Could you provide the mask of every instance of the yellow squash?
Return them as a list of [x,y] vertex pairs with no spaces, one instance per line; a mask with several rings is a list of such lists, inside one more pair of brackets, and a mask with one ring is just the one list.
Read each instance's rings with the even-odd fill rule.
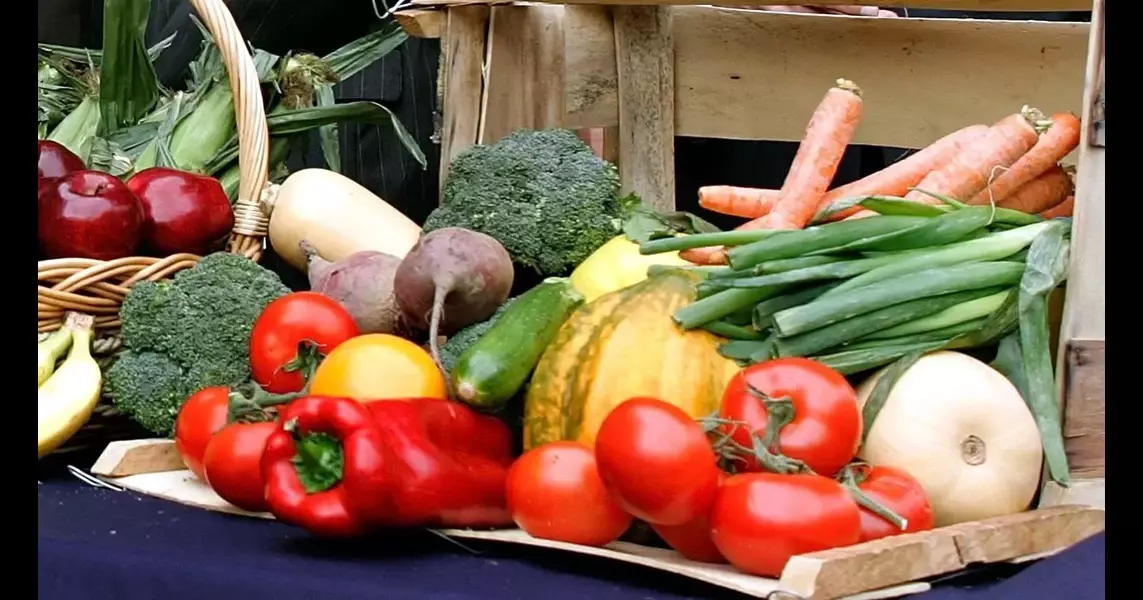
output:
[[525,414],[525,448],[532,448],[555,440],[576,440],[593,447],[598,427],[613,408],[631,397],[650,396],[672,403],[696,418],[712,413],[717,407],[727,383],[739,368],[717,352],[721,339],[703,330],[683,331],[670,319],[673,312],[693,301],[697,276],[681,271],[668,271],[616,292],[609,293],[579,308],[564,325],[537,365],[526,397]]
[[599,248],[583,261],[573,272],[570,277],[573,287],[585,296],[585,302],[590,302],[607,293],[622,289],[640,282],[646,279],[648,268],[653,265],[672,265],[683,266],[691,264],[678,256],[677,252],[648,255],[640,255],[638,245],[622,234],[612,239]]

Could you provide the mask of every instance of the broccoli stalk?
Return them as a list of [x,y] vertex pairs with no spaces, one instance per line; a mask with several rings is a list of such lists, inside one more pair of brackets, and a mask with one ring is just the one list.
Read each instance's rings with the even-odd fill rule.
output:
[[179,409],[191,394],[206,387],[219,386],[237,387],[250,379],[248,345],[254,322],[268,303],[290,291],[274,273],[243,257],[227,253],[217,253],[205,257],[193,268],[180,272],[170,281],[137,283],[125,297],[120,313],[125,351],[105,374],[105,388],[118,408],[155,434],[171,436]]

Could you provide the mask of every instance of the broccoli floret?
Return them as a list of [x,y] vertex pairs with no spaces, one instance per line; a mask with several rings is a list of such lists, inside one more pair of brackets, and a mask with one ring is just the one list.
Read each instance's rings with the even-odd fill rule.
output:
[[519,130],[491,145],[471,147],[452,161],[445,185],[442,205],[431,213],[423,228],[427,232],[446,227],[461,227],[485,233],[499,240],[518,264],[534,269],[544,276],[565,275],[599,247],[620,232],[623,206],[617,199],[619,178],[615,167],[594,155],[591,148],[569,130]]
[[485,334],[495,323],[509,306],[514,302],[516,298],[509,298],[486,320],[469,326],[448,337],[446,343],[441,346],[439,354],[442,365],[447,372],[451,372],[459,356]]
[[243,257],[227,253],[216,253],[205,257],[193,268],[180,272],[171,281],[138,283],[125,297],[120,313],[124,345],[128,349],[107,373],[108,390],[116,405],[146,428],[159,435],[170,435],[178,410],[189,395],[202,388],[216,385],[237,386],[250,379],[248,345],[253,323],[268,303],[290,292],[276,274]]
[[146,351],[138,352],[127,350],[120,354],[113,365],[105,373],[105,390],[115,401],[116,406],[125,414],[156,435],[172,436],[178,410],[186,399],[193,391],[182,367],[163,354]]

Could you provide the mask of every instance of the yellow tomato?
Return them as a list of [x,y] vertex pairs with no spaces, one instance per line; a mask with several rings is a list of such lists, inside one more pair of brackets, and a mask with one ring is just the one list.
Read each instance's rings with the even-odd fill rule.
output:
[[428,352],[412,342],[390,334],[368,334],[353,338],[336,347],[321,363],[313,377],[310,390],[312,394],[353,398],[365,402],[376,400],[419,397],[448,398],[446,382]]
[[571,276],[571,282],[575,289],[585,296],[585,301],[590,302],[600,296],[638,283],[646,279],[649,265],[668,265],[683,266],[692,264],[678,256],[677,252],[649,255],[640,255],[638,244],[627,239],[625,235],[619,235],[603,245],[576,267]]

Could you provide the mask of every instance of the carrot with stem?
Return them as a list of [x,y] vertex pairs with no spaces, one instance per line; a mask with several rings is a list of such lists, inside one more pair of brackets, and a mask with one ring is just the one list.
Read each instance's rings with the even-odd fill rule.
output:
[[[830,88],[812,115],[781,190],[781,195],[769,213],[743,225],[739,229],[802,229],[811,221],[836,172],[845,151],[853,137],[861,117],[862,107],[861,91],[852,81],[839,79],[834,87]],[[721,248],[700,248],[679,254],[684,259],[701,264],[725,264],[725,251]]]
[[750,219],[754,219],[768,214],[777,200],[781,197],[781,191],[777,190],[723,185],[703,186],[698,191],[698,203],[700,207],[722,214]]
[[[963,201],[972,198],[987,186],[995,170],[1008,168],[1033,148],[1039,139],[1039,134],[1047,124],[1042,113],[1026,106],[1020,112],[1009,115],[992,126],[980,138],[969,144],[946,164],[925,176],[914,188]],[[906,195],[907,199],[931,204],[940,203],[934,197],[915,190]]]
[[999,169],[991,174],[987,186],[965,202],[976,205],[995,203],[1001,206],[1003,201],[1023,186],[1050,170],[1077,147],[1080,139],[1081,127],[1080,119],[1071,113],[1058,113],[1051,117],[1049,126],[1030,150],[1006,169]]
[[1046,219],[1050,219],[1073,216],[1075,199],[1074,195],[1070,195],[1061,203],[1040,213],[1040,216]]
[[[963,128],[939,139],[930,145],[879,171],[860,179],[829,190],[823,198],[818,210],[823,210],[837,201],[845,198],[875,195],[903,196],[931,171],[948,161],[967,144],[988,130],[988,126],[979,124]],[[764,216],[770,212],[774,203],[781,194],[779,190],[725,186],[707,186],[699,189],[699,205],[710,210],[729,215],[752,219]],[[860,211],[860,206],[835,213],[826,222],[837,221]]]
[[1021,186],[1003,199],[997,202],[997,206],[1017,210],[1031,214],[1037,214],[1061,203],[1074,192],[1074,185],[1072,175],[1063,167],[1055,165],[1042,174]]

